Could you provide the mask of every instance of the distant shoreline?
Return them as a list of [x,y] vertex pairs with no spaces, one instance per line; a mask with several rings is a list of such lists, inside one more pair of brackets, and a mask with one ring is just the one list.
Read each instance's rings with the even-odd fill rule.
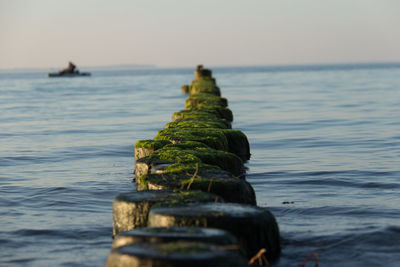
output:
[[[209,65],[216,70],[227,69],[257,68],[256,69],[291,71],[300,70],[317,70],[315,69],[323,70],[335,68],[343,69],[356,68],[367,68],[400,67],[400,62],[351,62],[343,63],[337,62],[339,63],[307,63],[285,64],[272,64],[236,65]],[[121,64],[119,65],[86,66],[82,65],[77,67],[81,71],[110,70],[130,70],[135,69],[139,70],[154,69],[180,69],[193,68],[193,66],[160,66],[149,64]],[[63,66],[57,68],[53,67],[45,68],[46,67],[30,68],[0,68],[0,72],[52,72],[61,70]]]

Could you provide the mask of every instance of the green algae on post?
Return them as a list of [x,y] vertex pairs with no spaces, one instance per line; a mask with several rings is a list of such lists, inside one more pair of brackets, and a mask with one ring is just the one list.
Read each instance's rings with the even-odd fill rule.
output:
[[193,108],[189,110],[191,111],[195,111],[206,112],[211,114],[215,114],[218,118],[226,120],[230,122],[234,121],[233,120],[233,114],[231,110],[229,108],[217,106],[213,105],[214,106],[208,105],[204,105],[197,108]]
[[192,128],[165,128],[167,129],[160,130],[157,135],[154,139],[157,140],[167,140],[173,143],[177,143],[185,141],[195,141],[203,143],[210,147],[219,150],[229,151],[228,145],[228,141],[226,137],[220,130],[216,129],[212,129]]
[[216,112],[211,113],[207,111],[196,109],[192,109],[188,110],[183,110],[176,112],[173,113],[172,118],[173,121],[180,119],[190,118],[194,119],[209,120],[224,120],[224,119],[220,117],[220,115]]
[[[225,129],[218,128],[184,127],[169,127],[158,132],[157,136],[153,139],[158,140],[167,140],[173,143],[181,142],[186,141],[197,141],[205,144],[214,149],[228,151],[233,153],[239,156],[243,159],[247,160],[250,156],[250,148],[248,140],[245,134],[239,130]],[[196,122],[190,122],[194,124]],[[179,126],[178,122],[176,125]]]
[[200,93],[198,94],[191,95],[186,99],[185,104],[185,108],[186,110],[203,106],[212,106],[227,107],[228,105],[228,101],[226,98],[206,93]]
[[183,188],[187,188],[190,184],[190,190],[200,190],[206,192],[210,192],[217,195],[221,196],[226,202],[237,203],[243,204],[256,205],[256,196],[253,188],[250,183],[242,179],[234,178],[210,177],[196,177],[198,178],[182,180],[181,184]]
[[164,173],[157,165],[163,165],[165,168],[174,163],[197,164],[203,163],[217,166],[223,170],[227,171],[236,176],[243,176],[245,171],[242,160],[236,155],[232,153],[220,150],[213,149],[209,147],[196,147],[192,149],[183,149],[177,146],[172,145],[168,145],[158,150],[150,156],[142,158],[136,161],[136,165],[135,174],[138,176],[145,174],[155,173],[153,169],[159,170]]
[[215,79],[209,78],[201,78],[201,79],[193,81],[190,87],[189,94],[192,95],[202,93],[206,93],[213,94],[217,96],[219,96],[221,95],[220,88],[216,86]]
[[181,111],[173,113],[172,117],[172,121],[180,120],[185,119],[190,119],[200,121],[215,121],[220,122],[226,125],[227,128],[232,128],[231,123],[231,122],[221,118],[215,114],[204,111],[198,110],[181,110]]
[[167,149],[175,149],[173,148],[182,149],[186,149],[205,148],[210,148],[205,144],[200,142],[194,141],[182,141],[184,142],[174,143],[168,142],[170,143],[162,148]]
[[150,139],[146,140],[140,140],[135,144],[134,151],[134,159],[137,160],[143,157],[149,156],[150,155],[155,151],[170,143],[169,141],[165,140],[155,140]]
[[182,110],[178,112],[173,113],[173,117],[172,118],[173,120],[185,118],[201,118],[211,120],[225,120],[229,122],[233,122],[233,115],[231,110],[227,108],[223,107],[215,106],[202,106],[197,108],[193,108],[189,110]]
[[190,175],[194,175],[204,177],[217,176],[221,177],[230,178],[233,176],[230,172],[223,170],[219,167],[215,165],[213,165],[202,163],[175,163],[168,166],[164,169],[166,174],[167,173],[184,173]]
[[163,174],[149,174],[140,176],[138,180],[137,190],[165,190],[167,189],[172,190],[176,189],[197,190],[212,193],[221,197],[227,202],[240,203],[245,204],[256,205],[256,198],[254,190],[248,182],[242,179],[230,177],[213,175],[212,173],[206,176],[202,176],[192,175],[188,173],[165,173]]
[[223,121],[211,120],[197,120],[192,118],[189,118],[185,119],[181,119],[170,122],[166,124],[166,128],[213,128],[226,129],[230,129],[228,125],[226,125]]

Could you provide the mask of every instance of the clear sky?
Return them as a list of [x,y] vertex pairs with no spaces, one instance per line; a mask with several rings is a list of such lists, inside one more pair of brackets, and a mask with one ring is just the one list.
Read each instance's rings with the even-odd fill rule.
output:
[[211,66],[291,64],[400,61],[400,0],[217,0],[70,0],[66,1],[48,0],[0,0],[0,68],[63,68],[70,59],[79,66],[93,66],[127,64],[153,64],[159,66],[193,66],[200,63]]

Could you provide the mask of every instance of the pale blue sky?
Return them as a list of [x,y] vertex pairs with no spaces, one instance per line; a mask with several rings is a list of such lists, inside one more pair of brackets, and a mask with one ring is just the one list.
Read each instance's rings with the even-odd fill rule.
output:
[[66,1],[46,0],[0,0],[0,68],[61,68],[70,60],[81,66],[89,66],[123,64],[154,64],[158,66],[193,66],[200,63],[210,66],[291,64],[400,61],[400,0],[231,0],[227,1],[219,0],[114,0],[110,1],[94,0],[70,0]]

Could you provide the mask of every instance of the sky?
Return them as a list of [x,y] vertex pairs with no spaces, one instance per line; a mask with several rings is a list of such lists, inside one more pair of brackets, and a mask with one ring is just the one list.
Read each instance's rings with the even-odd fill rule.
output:
[[0,0],[0,69],[27,68],[64,68],[69,60],[80,66],[100,66],[134,64],[148,64],[163,67],[190,67],[200,64],[216,66],[269,65],[285,64],[400,62],[400,0],[220,0],[82,0],[56,1],[52,0]]

